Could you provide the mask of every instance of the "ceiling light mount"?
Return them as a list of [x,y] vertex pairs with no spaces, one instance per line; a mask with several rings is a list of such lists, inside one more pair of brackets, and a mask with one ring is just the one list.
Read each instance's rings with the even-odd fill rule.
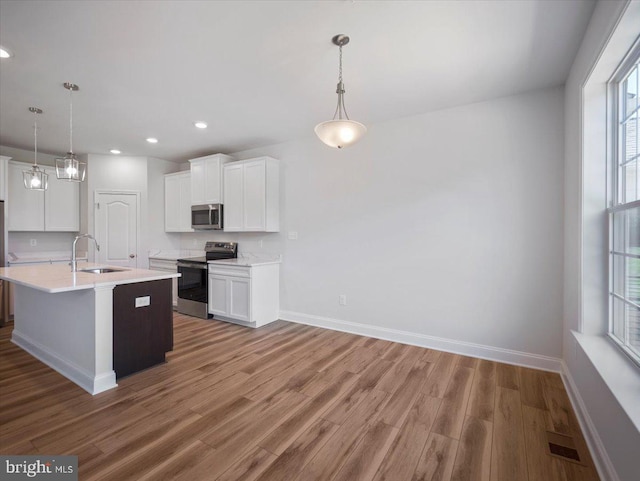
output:
[[341,34],[337,34],[339,35],[335,35],[332,39],[332,42],[336,45],[340,47],[347,45],[349,43],[350,39],[347,35]]
[[342,72],[342,47],[348,44],[350,39],[347,35],[339,34],[332,38],[332,43],[339,47],[339,73],[336,91],[338,98],[336,109],[332,120],[323,122],[317,125],[314,130],[319,139],[328,146],[340,149],[356,142],[366,133],[367,129],[362,123],[355,121],[349,119],[344,102],[344,95],[345,91]]
[[72,182],[80,182],[84,181],[86,174],[86,162],[78,160],[73,151],[72,141],[73,137],[73,112],[72,95],[74,91],[78,91],[79,89],[78,85],[66,81],[62,86],[69,91],[70,121],[69,126],[70,138],[70,147],[68,152],[64,158],[55,158],[56,172],[56,176],[58,179],[65,180]]
[[23,179],[24,187],[29,190],[43,191],[48,189],[48,174],[39,168],[37,164],[37,115],[42,114],[43,110],[36,107],[29,107],[28,111],[34,114],[34,163],[31,169],[23,171]]

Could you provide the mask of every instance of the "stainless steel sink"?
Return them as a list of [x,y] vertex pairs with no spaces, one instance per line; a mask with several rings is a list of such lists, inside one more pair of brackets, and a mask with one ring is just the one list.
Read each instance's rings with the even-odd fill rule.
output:
[[99,274],[126,271],[130,269],[123,268],[101,267],[97,268],[79,269],[78,272],[83,272]]

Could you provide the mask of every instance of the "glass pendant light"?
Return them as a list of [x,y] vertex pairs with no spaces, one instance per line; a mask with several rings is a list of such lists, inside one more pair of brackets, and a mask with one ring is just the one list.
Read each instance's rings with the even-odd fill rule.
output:
[[64,83],[63,85],[65,89],[69,90],[70,100],[70,147],[69,151],[64,158],[55,158],[56,172],[56,177],[59,179],[75,182],[80,182],[84,181],[86,174],[86,162],[78,160],[73,152],[72,142],[73,122],[72,97],[72,92],[80,89],[76,84],[68,83]]
[[336,93],[338,94],[338,103],[332,120],[323,122],[317,125],[314,130],[319,139],[327,145],[339,149],[351,145],[356,142],[366,133],[367,129],[363,124],[349,119],[344,103],[344,95],[345,91],[342,79],[342,47],[350,41],[349,37],[343,34],[339,34],[332,38],[332,42],[339,47],[339,76]]
[[37,115],[44,113],[41,109],[34,107],[28,107],[30,112],[34,113],[34,163],[31,169],[23,171],[23,181],[25,189],[40,191],[48,190],[48,175],[38,167],[37,162]]

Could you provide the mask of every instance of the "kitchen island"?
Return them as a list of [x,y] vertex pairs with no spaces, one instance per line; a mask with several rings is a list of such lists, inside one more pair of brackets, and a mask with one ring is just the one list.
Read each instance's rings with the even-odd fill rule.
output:
[[[176,273],[137,269],[113,268],[122,270],[102,273],[81,272],[86,269],[105,267],[89,263],[82,263],[78,272],[71,272],[68,265],[43,265],[0,268],[0,278],[14,284],[14,328],[11,341],[92,394],[96,394],[117,386],[114,365],[114,299],[117,305],[124,305],[122,312],[142,313],[158,306],[170,314],[167,322],[171,323],[170,279],[180,275]],[[165,291],[157,289],[163,285],[168,286],[168,300],[157,294]],[[165,333],[171,326],[165,326],[161,328]],[[165,338],[163,346],[170,348]]]

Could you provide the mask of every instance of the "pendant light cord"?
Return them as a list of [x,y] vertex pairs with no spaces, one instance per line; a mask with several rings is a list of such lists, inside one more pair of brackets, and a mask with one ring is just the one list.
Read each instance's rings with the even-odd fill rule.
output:
[[342,45],[340,45],[339,48],[339,83],[342,83],[343,79],[342,68],[342,55],[343,57],[342,49]]
[[73,117],[72,96],[73,89],[69,89],[70,95],[70,153],[73,153],[72,140],[73,121]]
[[334,111],[333,121],[338,115],[338,120],[343,120],[343,112],[344,114],[344,118],[349,119],[344,102],[344,95],[345,91],[343,83],[343,77],[342,60],[343,56],[342,49],[342,45],[339,45],[339,76],[337,88],[338,100],[335,113]]
[[37,112],[34,112],[34,166],[37,167]]

